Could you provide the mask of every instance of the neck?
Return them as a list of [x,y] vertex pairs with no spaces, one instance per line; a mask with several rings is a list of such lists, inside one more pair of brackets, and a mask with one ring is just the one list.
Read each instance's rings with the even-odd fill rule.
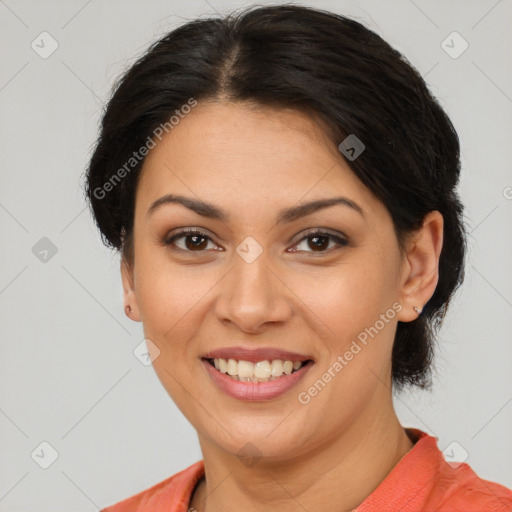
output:
[[[238,457],[220,450],[218,446],[199,436],[205,467],[205,479],[199,485],[190,504],[198,512],[233,512],[243,510],[254,512],[263,512],[275,507],[283,512],[294,511],[300,509],[333,512],[349,511],[357,507],[384,479],[403,456],[412,448],[413,444],[399,422],[390,399],[386,408],[379,416],[375,417],[375,408],[370,404],[350,427],[341,434],[337,433],[310,451],[284,461],[268,461],[261,459],[249,467],[243,464]],[[385,399],[382,395],[374,399],[379,400]]]

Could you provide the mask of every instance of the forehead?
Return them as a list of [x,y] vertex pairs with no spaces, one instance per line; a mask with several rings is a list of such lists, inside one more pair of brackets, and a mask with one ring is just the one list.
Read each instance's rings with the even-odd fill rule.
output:
[[145,160],[137,193],[137,203],[146,206],[166,193],[182,193],[234,208],[278,208],[304,200],[311,200],[339,195],[350,196],[370,209],[376,206],[374,197],[354,174],[319,122],[303,112],[289,109],[274,109],[243,103],[200,103],[175,125],[149,153]]

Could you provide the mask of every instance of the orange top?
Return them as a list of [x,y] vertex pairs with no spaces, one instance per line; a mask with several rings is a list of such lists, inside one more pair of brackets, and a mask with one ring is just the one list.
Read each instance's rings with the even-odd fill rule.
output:
[[[380,484],[353,512],[512,512],[512,490],[496,483],[479,478],[468,464],[447,463],[437,444],[437,439],[418,429],[406,428],[407,433],[416,441],[413,447],[397,464]],[[189,467],[144,491],[104,509],[100,512],[188,512],[192,494],[197,483],[204,475],[204,461],[200,460]]]

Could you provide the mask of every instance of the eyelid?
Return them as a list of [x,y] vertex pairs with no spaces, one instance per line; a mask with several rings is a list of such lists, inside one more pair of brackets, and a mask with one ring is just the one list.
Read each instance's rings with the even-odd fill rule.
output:
[[[178,228],[177,227],[178,231],[173,230],[162,238],[162,242],[165,246],[169,245],[173,245],[174,240],[182,238],[186,238],[187,236],[198,235],[203,237],[207,239],[217,245],[209,231],[203,228],[193,227],[186,227],[184,228]],[[193,251],[185,251],[188,252],[195,252]],[[196,251],[199,252],[205,252],[203,251]]]
[[304,231],[299,234],[295,244],[301,241],[305,238],[315,235],[328,235],[333,237],[342,239],[348,242],[348,237],[342,232],[332,230],[328,228],[318,227],[314,227],[316,228],[311,228]]
[[321,251],[300,251],[295,249],[290,252],[302,252],[309,253],[313,255],[327,255],[338,249],[348,246],[350,242],[349,238],[342,232],[333,232],[327,228],[317,227],[319,228],[312,228],[301,233],[298,239],[294,242],[292,247],[295,247],[306,240],[315,236],[320,237],[325,237],[335,241],[335,247]]
[[[344,247],[350,244],[350,239],[343,233],[338,231],[334,232],[328,228],[317,227],[310,228],[300,233],[292,243],[292,248],[296,246],[311,237],[315,235],[319,237],[327,237],[335,241],[337,247],[322,251],[307,251],[293,250],[290,252],[302,252],[314,254],[326,254],[331,253],[334,249]],[[196,227],[187,227],[185,228],[178,228],[178,231],[170,235],[166,235],[162,240],[163,246],[173,246],[173,250],[191,253],[199,253],[208,252],[207,250],[193,251],[179,248],[174,246],[174,240],[184,238],[188,235],[198,235],[217,245],[212,236],[205,229]]]

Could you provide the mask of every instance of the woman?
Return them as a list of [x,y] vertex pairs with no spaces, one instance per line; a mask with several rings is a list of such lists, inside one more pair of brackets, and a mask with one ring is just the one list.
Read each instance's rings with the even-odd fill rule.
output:
[[353,20],[320,10],[287,5],[252,9],[220,19],[197,20],[183,25],[154,44],[123,76],[107,106],[98,142],[88,168],[86,190],[104,242],[120,251],[126,315],[142,323],[152,364],[166,391],[197,431],[204,459],[150,488],[103,510],[110,512],[270,510],[375,511],[454,511],[512,510],[512,492],[501,484],[480,479],[467,464],[446,463],[433,437],[417,429],[402,427],[393,408],[392,391],[406,385],[429,386],[434,335],[463,276],[466,243],[461,204],[456,192],[460,169],[458,137],[451,123],[416,71],[380,37]]

